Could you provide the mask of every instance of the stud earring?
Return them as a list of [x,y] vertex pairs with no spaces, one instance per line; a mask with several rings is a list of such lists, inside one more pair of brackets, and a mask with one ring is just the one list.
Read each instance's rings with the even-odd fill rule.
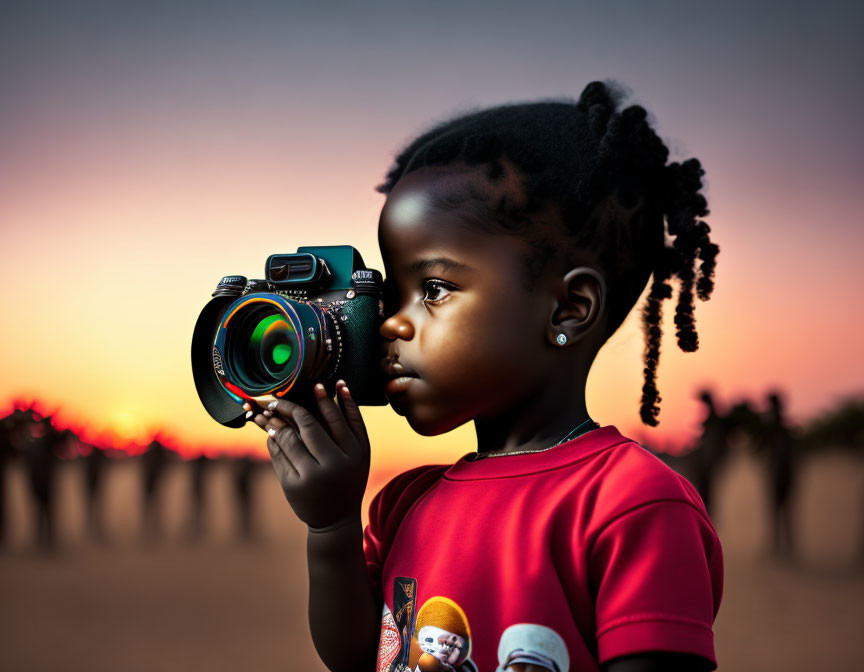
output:
[[565,345],[567,342],[567,338],[565,334],[561,333],[559,333],[556,338],[557,343],[560,345]]

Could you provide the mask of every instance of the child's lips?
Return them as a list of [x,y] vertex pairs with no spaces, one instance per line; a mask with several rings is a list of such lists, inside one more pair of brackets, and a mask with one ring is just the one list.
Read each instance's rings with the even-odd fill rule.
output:
[[390,380],[389,380],[385,386],[385,390],[388,396],[389,397],[393,395],[405,392],[411,384],[416,378],[412,376],[401,376]]
[[385,386],[385,391],[388,397],[403,393],[408,389],[413,381],[420,377],[415,373],[407,369],[397,360],[388,357],[381,361],[381,367],[385,376],[389,379]]
[[408,377],[415,378],[420,377],[416,373],[406,368],[397,360],[388,357],[380,361],[381,368],[386,378],[390,379],[394,379],[402,377]]

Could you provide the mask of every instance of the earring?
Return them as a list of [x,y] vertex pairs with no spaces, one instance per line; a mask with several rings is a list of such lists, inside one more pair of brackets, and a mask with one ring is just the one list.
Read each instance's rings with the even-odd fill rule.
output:
[[561,333],[559,333],[556,338],[557,343],[560,345],[565,345],[567,342],[567,338],[565,334]]

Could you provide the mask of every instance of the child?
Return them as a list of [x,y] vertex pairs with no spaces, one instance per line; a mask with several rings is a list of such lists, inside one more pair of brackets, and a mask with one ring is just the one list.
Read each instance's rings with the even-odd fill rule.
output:
[[330,670],[564,672],[716,669],[712,628],[722,593],[722,548],[709,518],[693,486],[612,425],[599,426],[586,412],[585,381],[596,352],[621,324],[654,273],[644,315],[647,342],[641,416],[645,424],[656,425],[660,399],[655,384],[661,332],[661,300],[671,297],[670,276],[681,280],[675,320],[679,347],[688,352],[698,348],[693,316],[693,287],[702,301],[710,297],[717,246],[710,241],[698,159],[667,165],[668,151],[637,105],[620,110],[621,95],[611,83],[591,82],[576,101],[550,101],[494,107],[444,122],[407,145],[378,189],[387,195],[378,228],[387,281],[387,318],[382,327],[389,403],[421,435],[437,435],[474,420],[478,448],[452,465],[421,466],[396,477],[373,498],[365,531],[360,526],[360,505],[369,469],[369,444],[360,411],[341,380],[334,401],[317,385],[315,403],[274,402],[267,411],[246,409],[269,434],[269,452],[290,505],[309,528],[310,625],[317,650]]

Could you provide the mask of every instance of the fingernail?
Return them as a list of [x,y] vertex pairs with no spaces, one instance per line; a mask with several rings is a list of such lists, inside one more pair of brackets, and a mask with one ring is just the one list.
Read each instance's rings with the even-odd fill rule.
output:
[[270,427],[267,431],[270,437],[272,437],[275,435],[276,431],[275,429],[271,428]]
[[268,404],[267,408],[272,411],[273,410],[276,408],[278,402],[274,400]]
[[324,388],[323,384],[319,383],[314,386],[314,389],[319,392],[324,391],[325,388]]
[[350,395],[349,387],[345,386],[342,389],[344,394]]
[[274,412],[269,410],[265,410],[261,413],[266,417],[272,417],[273,413]]
[[337,386],[341,384],[342,386],[346,386],[345,380],[341,379],[337,381]]
[[253,412],[251,410],[247,412],[245,416],[247,420],[253,416]]
[[251,411],[251,407],[249,403],[248,402],[244,402],[246,403],[243,403],[242,408],[247,411]]

